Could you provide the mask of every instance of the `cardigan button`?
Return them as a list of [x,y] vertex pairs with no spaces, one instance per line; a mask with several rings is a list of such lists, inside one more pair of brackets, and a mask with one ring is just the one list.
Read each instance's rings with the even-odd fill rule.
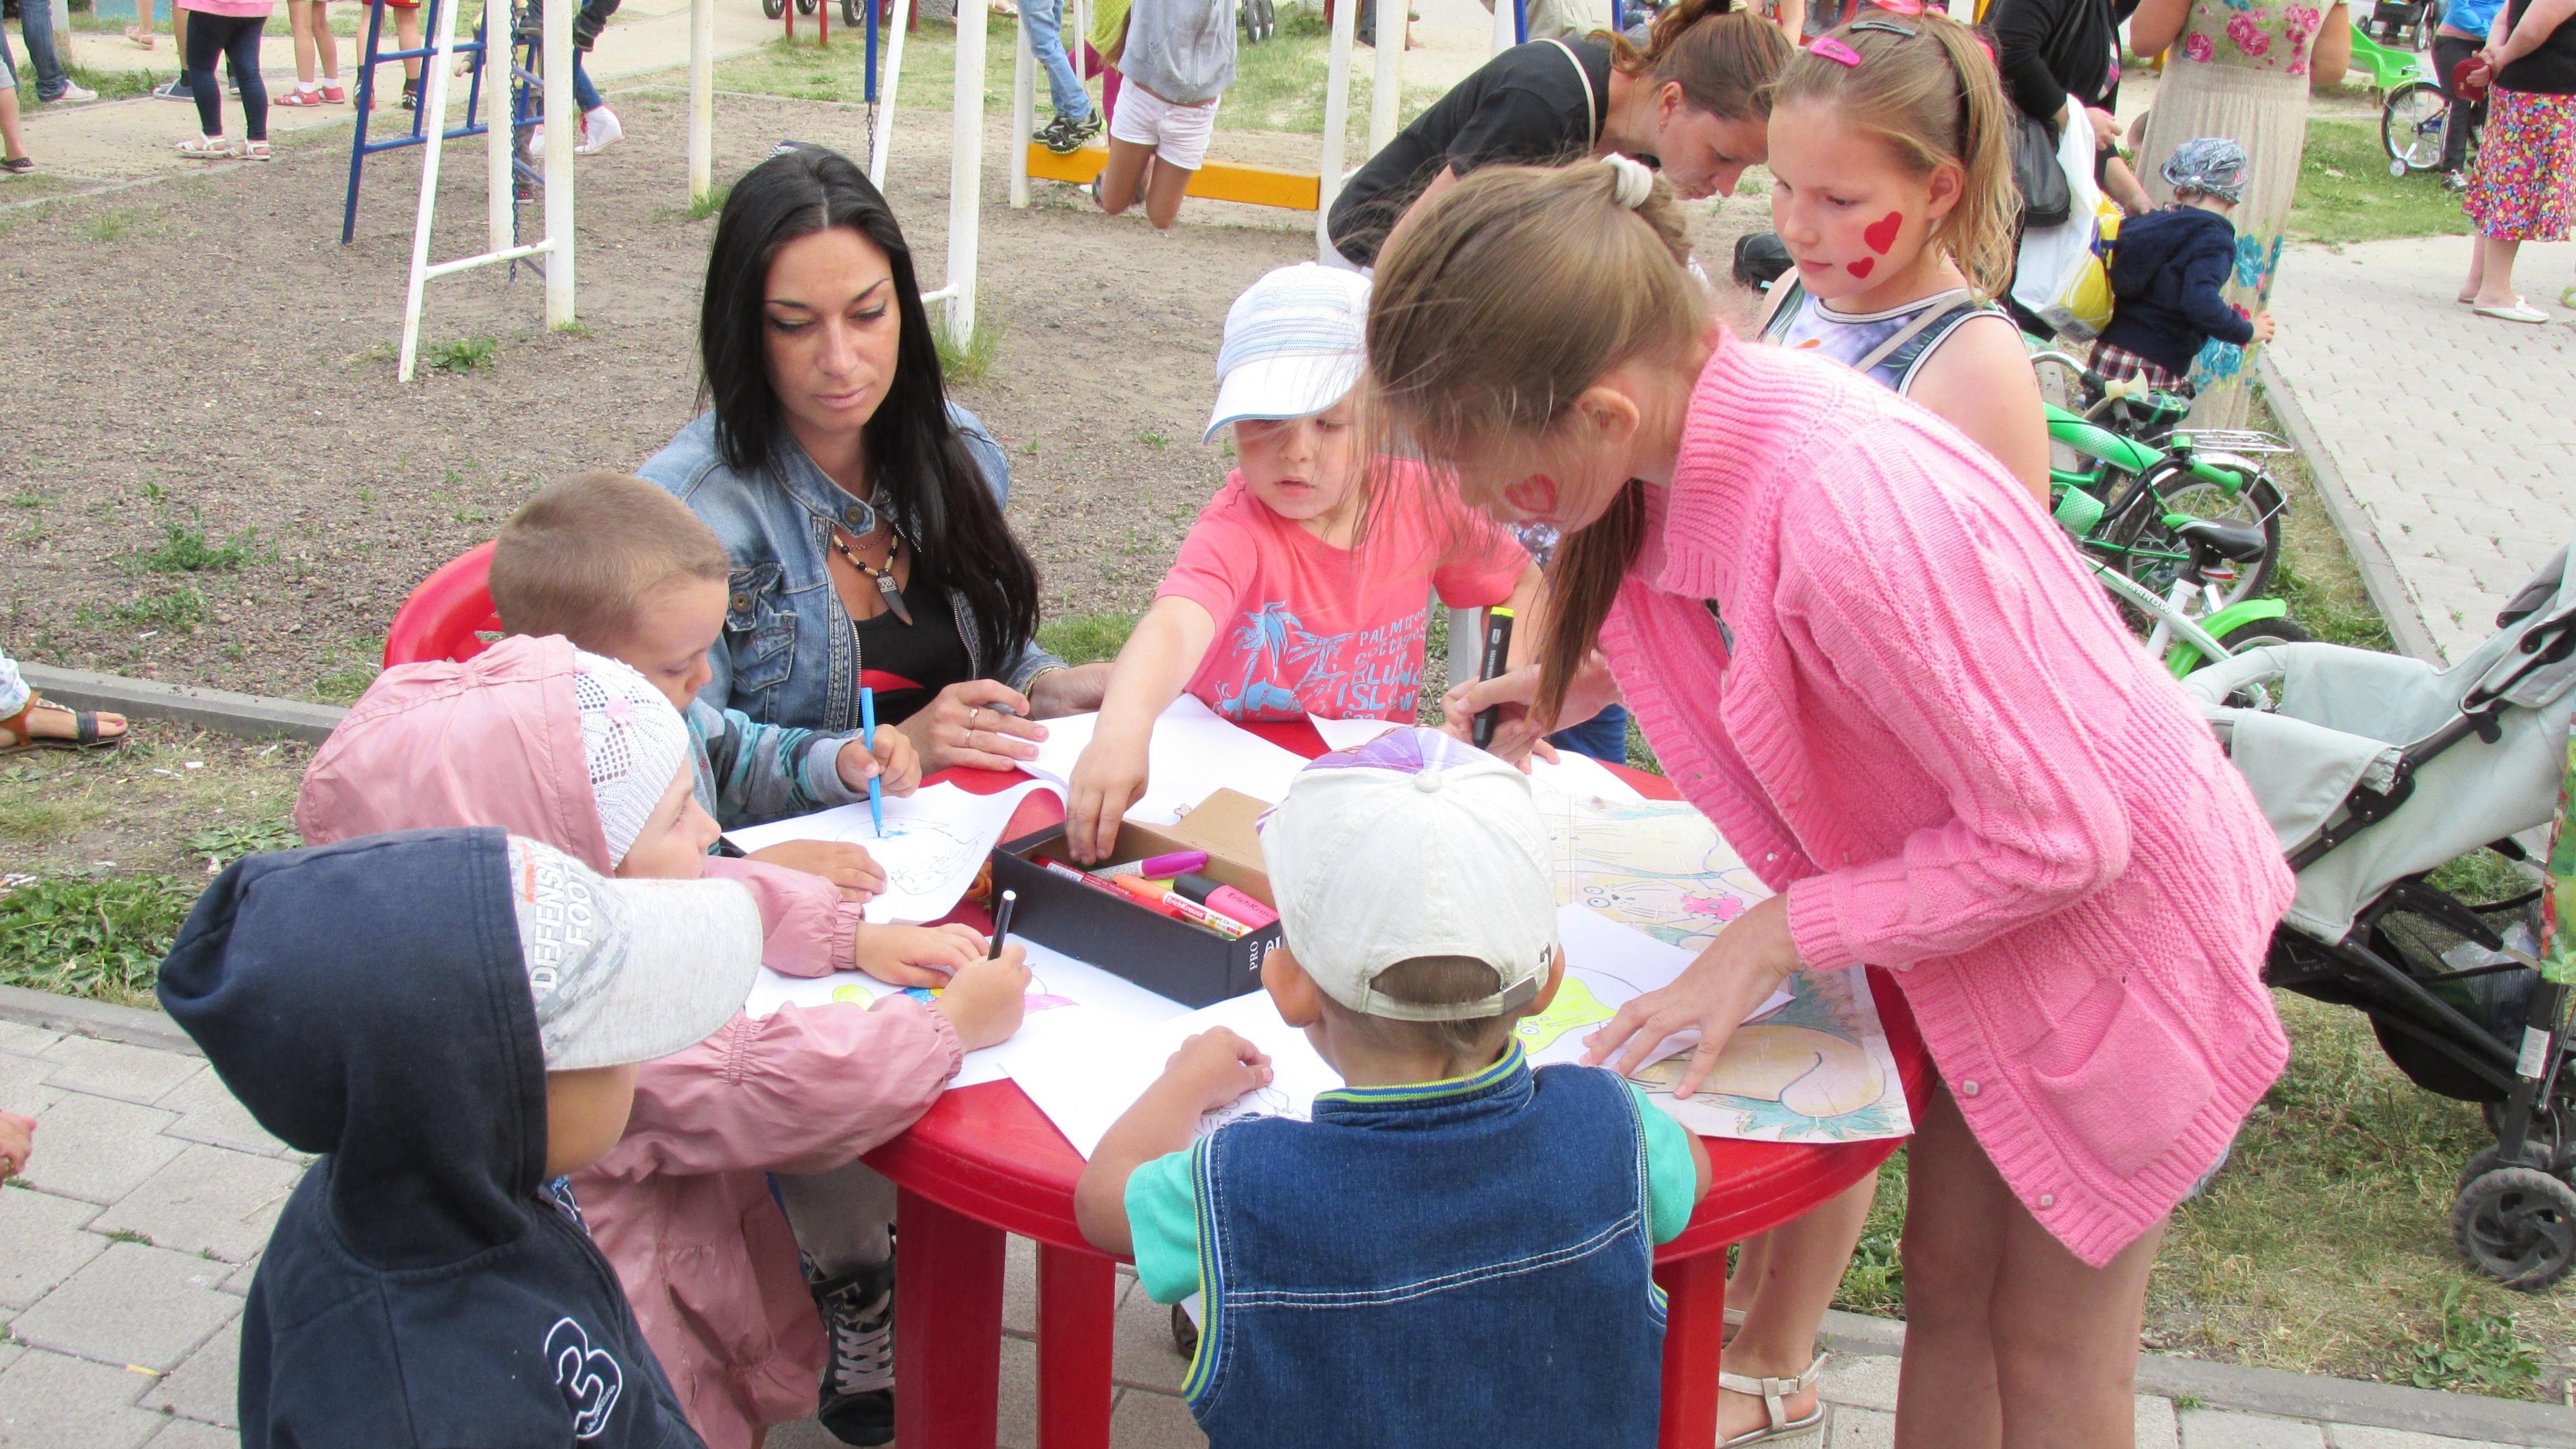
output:
[[1980,1088],[1979,1083],[1974,1079],[1965,1079],[1960,1085],[1960,1095],[1973,1098],[1978,1095]]
[[1766,853],[1764,858],[1766,863],[1776,863],[1778,856],[1776,852]]
[[2042,1209],[2052,1208],[2055,1200],[2053,1194],[2043,1193],[2038,1200],[2038,1204]]

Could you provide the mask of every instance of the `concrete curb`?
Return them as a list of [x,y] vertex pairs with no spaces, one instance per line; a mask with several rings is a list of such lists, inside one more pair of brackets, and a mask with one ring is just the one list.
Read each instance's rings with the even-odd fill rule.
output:
[[[2296,1374],[2284,1371],[2166,1355],[2141,1354],[2136,1383],[2139,1393],[2195,1400],[2200,1407],[2558,1449],[2576,1449],[2576,1411],[2547,1404]],[[1836,1311],[1828,1312],[1822,1331],[1826,1347],[1837,1354],[1895,1356],[1902,1354],[1906,1326],[1900,1321]]]
[[25,988],[0,985],[0,1020],[137,1046],[202,1056],[195,1043],[163,1013],[158,1010],[126,1007]]
[[54,702],[81,709],[103,710],[140,718],[173,719],[223,733],[254,738],[288,737],[316,743],[324,739],[347,711],[342,708],[92,672],[24,664],[20,670],[29,685]]
[[2265,400],[2300,453],[2321,500],[2354,561],[2369,598],[2386,623],[2399,647],[2412,656],[2440,665],[2445,659],[2361,506],[2342,479],[2316,428],[2305,416],[2294,387],[2276,371],[2268,348],[2256,363]]

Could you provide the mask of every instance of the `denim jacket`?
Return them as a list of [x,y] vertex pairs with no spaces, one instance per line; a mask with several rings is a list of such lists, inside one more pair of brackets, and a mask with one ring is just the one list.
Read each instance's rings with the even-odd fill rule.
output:
[[[826,567],[830,528],[837,524],[862,535],[876,526],[874,509],[844,492],[789,438],[771,469],[745,476],[726,465],[715,445],[712,413],[696,418],[638,470],[638,475],[672,492],[715,531],[733,560],[728,613],[721,639],[709,655],[713,676],[699,697],[719,709],[738,709],[756,721],[838,732],[860,728],[858,666],[853,630]],[[964,597],[950,593],[973,673],[1023,691],[1035,674],[1063,663],[1031,642],[1008,661],[983,660]],[[1007,505],[1009,469],[1001,447],[972,413],[951,403],[948,410],[1000,503]]]
[[1311,1124],[1277,1116],[1237,1121],[1208,1136],[1194,1154],[1204,1329],[1183,1390],[1212,1447],[1366,1444],[1385,1449],[1580,1445],[1640,1449],[1656,1440],[1665,1304],[1651,1277],[1654,1236],[1646,1107],[1618,1076],[1595,1069],[1558,1065],[1531,1072],[1517,1045],[1492,1067],[1467,1078],[1418,1086],[1340,1090],[1317,1096]]

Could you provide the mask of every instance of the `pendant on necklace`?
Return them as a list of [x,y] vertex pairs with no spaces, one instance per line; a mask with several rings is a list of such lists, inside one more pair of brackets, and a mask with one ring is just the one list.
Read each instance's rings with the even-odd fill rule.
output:
[[910,626],[913,622],[912,615],[891,573],[872,573],[872,581],[882,596],[887,607],[903,625]]
[[889,542],[886,567],[881,569],[860,558],[850,544],[836,529],[829,536],[833,547],[854,567],[874,584],[889,611],[905,626],[911,626],[913,619],[892,572],[901,538],[898,534]]

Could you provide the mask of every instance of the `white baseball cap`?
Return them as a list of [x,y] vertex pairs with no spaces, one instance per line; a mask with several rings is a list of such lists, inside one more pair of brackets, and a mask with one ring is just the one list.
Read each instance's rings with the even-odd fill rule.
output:
[[1203,443],[1229,422],[1307,417],[1330,409],[1357,385],[1365,369],[1365,328],[1371,282],[1364,275],[1309,262],[1276,269],[1260,278],[1230,305],[1217,362],[1219,394]]
[[[1389,732],[1353,749],[1320,756],[1303,769],[1260,828],[1263,850],[1287,942],[1297,962],[1333,1000],[1363,1015],[1409,1021],[1466,1020],[1494,1016],[1532,1001],[1559,954],[1549,835],[1522,774],[1491,755],[1435,730],[1410,726]],[[1500,977],[1498,991],[1469,1003],[1425,1004],[1391,999],[1374,988],[1378,975],[1399,962],[1422,957],[1462,957],[1490,964]]]
[[532,839],[512,835],[506,842],[510,892],[547,1071],[564,1071],[619,1065],[665,1057],[703,1041],[741,1009],[761,966],[764,937],[759,910],[741,884],[724,880],[615,879],[601,876],[570,855]]

